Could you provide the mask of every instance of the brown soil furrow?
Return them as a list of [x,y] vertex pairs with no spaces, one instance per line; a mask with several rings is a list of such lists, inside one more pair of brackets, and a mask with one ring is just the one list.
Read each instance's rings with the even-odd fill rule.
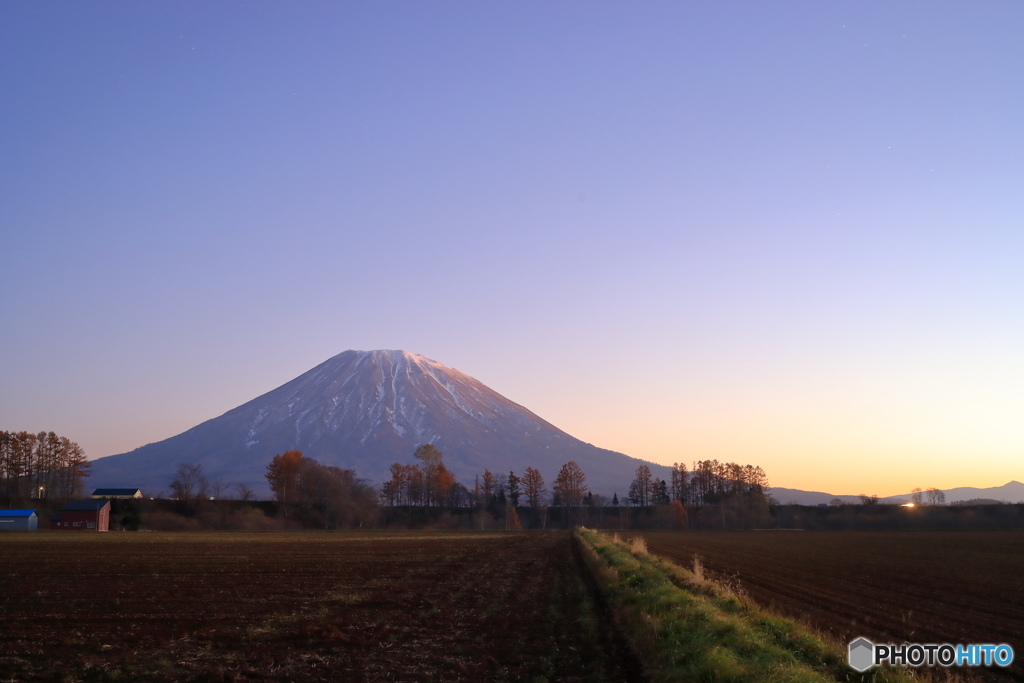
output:
[[[712,577],[736,583],[758,603],[799,619],[844,643],[860,635],[879,642],[893,641],[971,643],[1007,643],[1024,653],[1024,533],[1018,531],[868,531],[860,532],[642,532],[651,551],[689,568],[696,553]],[[1005,674],[1024,680],[1024,664],[1018,660]]]

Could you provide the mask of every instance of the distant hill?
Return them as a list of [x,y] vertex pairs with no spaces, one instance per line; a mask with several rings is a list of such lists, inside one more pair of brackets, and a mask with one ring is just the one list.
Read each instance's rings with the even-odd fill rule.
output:
[[980,498],[982,499],[959,500],[953,501],[950,505],[961,506],[993,505],[1002,504],[1002,501],[997,501],[999,500]]
[[148,493],[167,489],[178,463],[201,463],[209,477],[248,485],[260,492],[268,492],[264,472],[273,455],[295,448],[325,464],[354,469],[358,475],[379,484],[390,477],[387,471],[393,462],[412,463],[416,446],[432,443],[444,453],[444,460],[462,483],[472,488],[474,476],[488,469],[495,473],[522,472],[528,465],[540,470],[550,486],[562,463],[575,459],[587,474],[587,484],[595,493],[624,497],[638,465],[648,464],[656,477],[667,479],[671,469],[581,442],[464,373],[422,356],[394,350],[350,351],[339,354],[284,385],[174,437],[126,453],[95,459],[89,485],[103,487],[139,486]]
[[[956,501],[975,499],[988,499],[1013,503],[1024,503],[1024,484],[1016,481],[1012,481],[1002,486],[989,488],[962,487],[943,490],[947,504]],[[837,497],[848,503],[860,503],[859,495],[836,495],[827,493],[777,487],[773,487],[769,492],[780,503],[792,503],[804,505],[826,504]],[[888,502],[899,503],[910,501],[912,493],[908,493],[878,499],[882,503]]]
[[[960,500],[984,498],[1013,503],[1019,503],[1024,502],[1024,484],[1017,481],[1011,481],[1002,486],[987,488],[961,487],[944,490],[945,498],[947,503]],[[909,499],[911,494],[907,493],[898,497]]]

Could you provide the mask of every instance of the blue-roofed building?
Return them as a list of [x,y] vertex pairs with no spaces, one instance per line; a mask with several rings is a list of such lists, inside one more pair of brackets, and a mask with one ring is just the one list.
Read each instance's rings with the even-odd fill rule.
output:
[[33,531],[37,530],[38,524],[38,517],[34,509],[21,509],[17,510],[0,510],[0,531]]

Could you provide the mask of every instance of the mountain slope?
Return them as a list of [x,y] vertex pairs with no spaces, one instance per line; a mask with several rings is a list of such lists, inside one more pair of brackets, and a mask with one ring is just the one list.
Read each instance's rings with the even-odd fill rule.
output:
[[[962,487],[943,490],[947,504],[960,500],[983,499],[991,499],[1013,503],[1024,503],[1024,484],[1016,481],[1012,481],[1002,486],[986,488]],[[826,504],[837,497],[848,503],[856,504],[860,502],[859,496],[851,495],[835,495],[828,493],[773,487],[769,492],[781,503],[792,503],[806,505]],[[913,494],[907,493],[881,498],[879,502],[900,503],[910,501]]]
[[[487,469],[497,473],[522,472],[528,465],[540,470],[550,485],[562,463],[575,459],[586,472],[591,490],[608,495],[616,492],[623,498],[636,469],[643,461],[587,444],[571,436],[465,374],[424,357],[401,351],[345,351],[273,391],[167,440],[94,461],[89,486],[139,486],[148,491],[166,490],[178,463],[202,463],[208,476],[266,491],[265,466],[276,453],[295,448],[323,463],[354,469],[358,475],[379,483],[389,477],[388,469],[393,462],[413,463],[412,453],[419,444],[432,443],[444,453],[446,463],[464,485],[473,486],[473,477]],[[657,477],[668,478],[670,469],[647,462]]]

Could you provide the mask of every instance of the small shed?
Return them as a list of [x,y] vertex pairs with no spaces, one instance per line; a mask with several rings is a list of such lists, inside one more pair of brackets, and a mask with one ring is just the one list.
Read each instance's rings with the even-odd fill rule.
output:
[[141,490],[137,488],[98,488],[93,493],[91,499],[139,499],[143,498],[143,494]]
[[16,510],[0,510],[0,531],[33,531],[37,530],[38,524],[38,517],[34,509],[20,509]]
[[105,532],[109,530],[110,505],[109,500],[82,500],[68,502],[57,515],[50,516],[51,529],[74,531],[98,531]]

